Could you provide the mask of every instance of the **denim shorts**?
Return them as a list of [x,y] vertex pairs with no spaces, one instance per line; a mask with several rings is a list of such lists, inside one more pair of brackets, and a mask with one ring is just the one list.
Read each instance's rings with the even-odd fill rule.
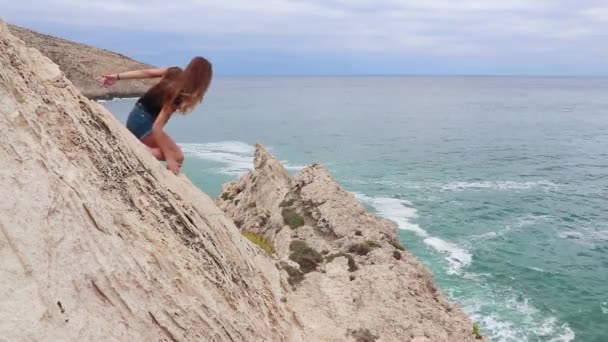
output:
[[141,103],[137,102],[128,117],[127,121],[126,126],[130,132],[131,132],[140,140],[144,139],[147,136],[152,133],[152,131],[154,120],[152,116],[146,111]]

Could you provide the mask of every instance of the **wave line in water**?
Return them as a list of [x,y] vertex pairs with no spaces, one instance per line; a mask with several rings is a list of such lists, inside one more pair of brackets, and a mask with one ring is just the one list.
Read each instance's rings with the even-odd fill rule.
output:
[[[199,143],[180,143],[179,145],[184,153],[200,159],[214,162],[226,165],[217,171],[231,176],[239,176],[254,169],[253,158],[254,160],[255,147],[246,143],[238,141],[223,141],[219,142]],[[301,165],[293,165],[283,161],[283,163],[286,169],[292,171],[296,171],[305,167]]]
[[118,98],[113,98],[108,100],[104,99],[95,100],[97,101],[95,102],[101,103],[116,102],[128,100],[136,100],[139,98],[137,97],[128,97],[120,98],[116,97]]
[[[529,303],[526,297],[516,294],[512,288],[502,289],[494,288],[494,284],[487,282],[486,276],[462,271],[473,261],[471,252],[455,243],[433,236],[427,231],[412,221],[417,215],[417,211],[409,201],[394,198],[372,197],[359,193],[354,194],[362,202],[370,205],[377,211],[379,215],[396,223],[399,229],[411,231],[420,237],[424,243],[439,253],[446,255],[445,259],[449,265],[447,273],[459,276],[470,281],[466,297],[458,298],[466,313],[475,321],[481,324],[485,333],[493,341],[506,342],[523,341],[528,340],[530,335],[540,337],[547,341],[562,342],[572,342],[575,337],[574,333],[567,323],[559,322],[555,316],[548,316]],[[532,218],[524,217],[517,222],[522,226],[535,222]]]
[[530,181],[526,182],[506,181],[487,181],[471,182],[455,181],[440,186],[441,191],[453,191],[476,190],[525,190],[538,187],[544,189],[553,189],[557,188],[557,184],[549,181]]
[[[518,191],[536,189],[540,189],[544,191],[558,189],[561,185],[548,180],[528,181],[523,182],[519,181],[501,180],[458,181],[440,182],[417,181],[419,182],[409,181],[379,180],[372,183],[376,184],[396,188],[421,190],[419,189],[425,189],[442,192],[482,191]],[[369,184],[368,180],[348,179],[349,182],[361,184]]]
[[481,292],[470,289],[468,296],[460,299],[465,311],[474,321],[478,322],[486,329],[486,333],[491,341],[508,342],[538,340],[556,342],[570,342],[575,340],[575,334],[568,324],[561,322],[554,316],[544,313],[530,303],[528,298],[517,293],[511,288],[504,289],[496,288],[490,289],[487,283],[480,286],[485,290]]
[[452,274],[461,273],[462,269],[467,266],[472,262],[472,255],[468,250],[458,245],[435,236],[431,236],[427,231],[412,221],[417,215],[417,210],[412,207],[412,203],[408,201],[394,198],[372,197],[359,193],[355,193],[355,196],[361,201],[370,205],[376,209],[381,216],[396,223],[399,229],[411,231],[422,238],[424,243],[438,252],[447,255],[445,259],[449,264],[449,268],[448,272]]

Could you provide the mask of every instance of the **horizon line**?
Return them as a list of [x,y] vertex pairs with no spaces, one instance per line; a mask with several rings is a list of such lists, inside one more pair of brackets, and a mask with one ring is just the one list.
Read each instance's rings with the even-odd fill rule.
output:
[[219,74],[215,77],[439,77],[445,78],[458,77],[495,77],[528,78],[592,78],[597,79],[604,78],[608,78],[608,75],[572,75],[532,74]]

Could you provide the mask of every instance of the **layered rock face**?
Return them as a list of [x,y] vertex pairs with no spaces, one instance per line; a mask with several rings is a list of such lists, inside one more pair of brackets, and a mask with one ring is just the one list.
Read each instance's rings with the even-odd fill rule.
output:
[[240,180],[225,185],[221,196],[216,201],[221,209],[232,218],[240,229],[264,235],[276,250],[276,255],[289,277],[293,290],[287,293],[287,300],[311,341],[338,341],[349,339],[360,341],[465,341],[474,340],[472,333],[473,324],[458,307],[448,301],[435,286],[431,275],[427,268],[398,243],[395,224],[368,213],[353,195],[343,190],[332,178],[328,171],[320,165],[309,166],[290,179],[284,167],[260,145],[256,145],[255,170],[243,176]]
[[63,75],[57,65],[10,34],[5,24],[0,23],[0,190],[0,341],[306,341],[291,310],[281,300],[286,294],[279,272],[272,260],[258,252],[216,206],[212,200],[183,177],[173,176],[102,107],[84,97]]
[[114,52],[67,40],[43,34],[13,25],[9,25],[10,32],[21,39],[29,46],[37,49],[57,64],[71,82],[86,96],[92,99],[110,99],[116,97],[137,97],[143,94],[157,82],[154,80],[132,80],[119,82],[110,88],[100,87],[97,81],[102,74],[113,73],[151,68],[150,66]]

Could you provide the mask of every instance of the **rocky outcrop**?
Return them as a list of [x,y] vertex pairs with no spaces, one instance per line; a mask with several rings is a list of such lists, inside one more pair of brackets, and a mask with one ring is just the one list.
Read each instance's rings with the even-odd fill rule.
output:
[[101,88],[97,82],[100,76],[104,74],[151,68],[151,66],[137,61],[123,55],[110,51],[40,33],[13,25],[9,25],[10,32],[25,42],[27,46],[35,48],[48,57],[59,66],[69,80],[86,96],[92,99],[110,99],[116,97],[138,97],[147,91],[157,81],[151,80],[136,80],[122,81],[110,88]]
[[0,190],[0,341],[308,341],[292,311],[284,301],[288,288],[274,262],[251,245],[210,199],[185,178],[172,175],[102,107],[82,96],[52,61],[10,34],[5,24],[0,23]]
[[341,188],[321,165],[313,165],[304,169],[291,180],[281,163],[258,144],[255,153],[255,171],[246,174],[239,180],[225,185],[221,196],[215,202],[241,229],[262,235],[275,246],[276,255],[294,288],[286,294],[288,304],[294,311],[311,341],[340,341],[349,339],[359,341],[465,341],[474,340],[472,323],[458,307],[448,301],[436,287],[429,270],[398,242],[395,224],[368,213],[355,197]]

